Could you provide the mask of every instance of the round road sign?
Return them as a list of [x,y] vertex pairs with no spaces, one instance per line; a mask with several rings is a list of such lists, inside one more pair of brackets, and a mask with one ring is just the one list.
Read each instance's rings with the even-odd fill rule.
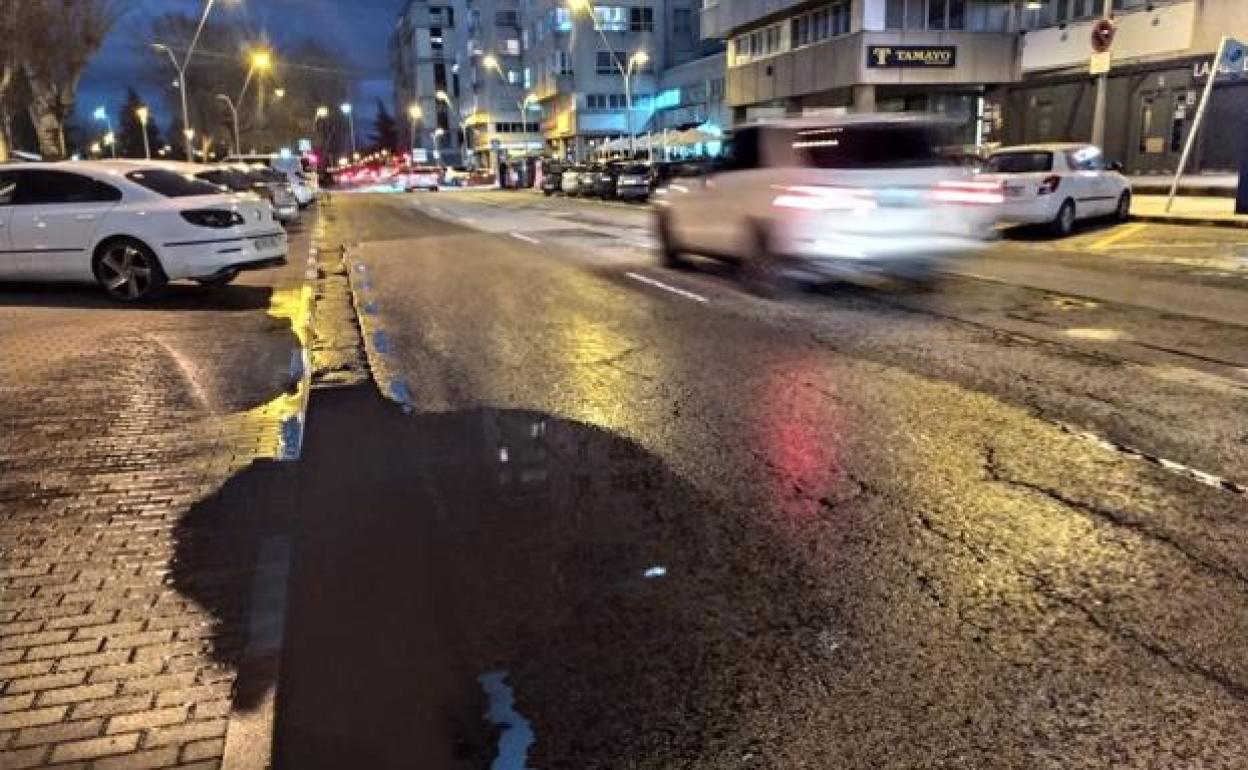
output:
[[1115,36],[1116,27],[1112,20],[1103,18],[1096,21],[1092,28],[1091,39],[1092,50],[1096,53],[1104,53],[1110,50]]

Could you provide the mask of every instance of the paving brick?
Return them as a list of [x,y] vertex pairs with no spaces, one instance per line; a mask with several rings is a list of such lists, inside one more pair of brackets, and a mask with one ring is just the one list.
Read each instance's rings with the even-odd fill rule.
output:
[[112,649],[138,647],[167,643],[173,639],[175,631],[171,629],[163,629],[159,630],[128,634],[122,634],[110,636],[106,639],[105,648]]
[[49,629],[75,629],[90,626],[100,626],[112,623],[116,615],[115,611],[107,610],[94,612],[76,614],[52,619],[46,622]]
[[155,747],[175,743],[179,744],[207,738],[221,737],[225,735],[227,723],[224,719],[191,722],[180,725],[149,730],[144,746]]
[[189,762],[206,759],[219,758],[223,757],[225,738],[215,738],[186,744],[182,749],[181,762]]
[[54,661],[32,661],[0,666],[0,681],[16,679],[22,677],[35,676],[48,673],[53,669]]
[[145,751],[140,751],[98,760],[92,766],[92,770],[148,770],[175,766],[178,760],[178,746],[169,746],[163,748]]
[[188,708],[184,705],[164,708],[119,716],[110,719],[106,727],[105,733],[119,733],[158,727],[164,727],[185,722],[188,714]]
[[137,632],[142,629],[142,621],[131,621],[117,622],[79,628],[74,632],[74,639],[86,639],[113,638]]
[[231,701],[227,699],[204,702],[197,702],[194,706],[194,717],[197,719],[202,719],[228,716],[232,707]]
[[25,648],[68,641],[72,632],[65,630],[51,630],[0,637],[0,649]]
[[131,655],[131,651],[123,649],[60,658],[56,664],[57,671],[67,671],[121,664],[127,661]]
[[0,713],[4,713],[29,708],[33,703],[37,693],[32,692],[21,694],[0,697]]
[[167,690],[157,693],[157,704],[161,706],[212,700],[227,698],[231,692],[231,687],[227,684],[214,684],[197,686],[174,690]]
[[26,656],[26,660],[34,660],[66,657],[91,653],[97,651],[100,645],[99,640],[88,639],[81,641],[71,642],[33,647],[29,649]]
[[91,670],[87,681],[94,682],[110,681],[126,679],[135,679],[153,676],[162,672],[164,661],[157,659],[106,666]]
[[12,694],[40,690],[45,690],[70,686],[82,683],[86,676],[86,671],[70,671],[12,680],[6,690],[6,694]]
[[108,716],[141,711],[150,707],[153,701],[153,696],[149,692],[104,698],[78,703],[72,707],[71,717],[76,719],[100,716]]
[[117,689],[117,683],[109,683],[81,685],[72,687],[47,690],[39,693],[38,699],[39,705],[48,705],[66,703],[75,703],[103,698],[113,695]]
[[7,770],[24,770],[28,768],[44,767],[46,765],[45,758],[48,753],[48,747],[44,745],[19,750],[10,748],[5,750],[0,756],[0,768]]
[[103,726],[103,719],[90,719],[22,729],[19,733],[13,745],[17,747],[49,743],[57,743],[96,736],[101,733]]
[[61,720],[68,710],[67,706],[51,707],[9,712],[0,715],[0,730],[9,730],[50,724]]
[[126,735],[116,735],[61,744],[55,747],[51,756],[51,762],[60,762],[87,759],[125,753],[134,751],[138,746],[140,737],[138,732]]

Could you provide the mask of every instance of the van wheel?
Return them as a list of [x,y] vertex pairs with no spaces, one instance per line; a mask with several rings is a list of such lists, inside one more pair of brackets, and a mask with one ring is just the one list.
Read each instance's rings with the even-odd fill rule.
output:
[[142,242],[129,238],[116,238],[105,242],[97,249],[93,262],[93,270],[99,284],[115,299],[127,302],[138,302],[151,299],[159,295],[167,285],[168,279],[155,254]]
[[675,239],[671,223],[671,216],[669,212],[662,211],[657,214],[657,225],[660,255],[660,264],[665,267],[676,269],[682,269],[688,267],[688,262],[684,259],[678,243]]
[[1053,234],[1059,237],[1064,237],[1068,236],[1073,232],[1076,219],[1076,210],[1074,201],[1068,199],[1064,201],[1050,227]]
[[1115,217],[1118,222],[1126,222],[1130,219],[1132,199],[1130,191],[1124,191],[1119,198],[1115,214]]
[[789,287],[789,282],[784,273],[784,260],[774,252],[773,240],[768,224],[756,221],[751,227],[751,252],[743,256],[741,266],[742,276],[746,289],[757,296],[772,299],[781,297]]

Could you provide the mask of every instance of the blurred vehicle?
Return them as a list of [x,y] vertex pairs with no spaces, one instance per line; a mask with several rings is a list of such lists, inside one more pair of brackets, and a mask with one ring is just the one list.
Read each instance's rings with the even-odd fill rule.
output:
[[575,194],[580,197],[590,197],[595,195],[599,175],[602,167],[596,164],[586,165],[580,168]]
[[598,196],[605,199],[630,200],[646,200],[650,195],[650,169],[648,163],[633,161],[613,161],[605,166],[598,176],[595,191]]
[[263,166],[234,165],[230,167],[245,177],[251,184],[252,190],[269,201],[273,207],[275,218],[284,225],[298,221],[300,214],[298,202],[285,174]]
[[560,188],[563,193],[568,196],[578,196],[581,180],[588,169],[585,166],[573,165],[564,168],[561,175],[561,183]]
[[406,191],[418,190],[437,191],[439,187],[439,182],[441,175],[441,169],[436,166],[413,166],[406,174]]
[[287,252],[286,234],[273,220],[269,206],[254,195],[223,192],[220,187],[153,163],[138,161],[9,164],[0,169],[0,241],[0,279],[22,281],[95,281],[117,300],[138,301],[157,295],[170,280],[191,279],[212,286],[228,284],[242,271],[284,265]]
[[711,162],[703,159],[698,160],[666,161],[651,163],[649,179],[651,191],[666,186],[673,179],[687,179],[705,176],[712,168]]
[[299,157],[292,154],[270,153],[272,154],[252,154],[226,157],[225,163],[234,165],[263,166],[284,175],[299,208],[305,208],[315,202],[317,194],[317,185],[315,176],[310,166],[305,166],[305,161]]
[[1074,143],[1032,145],[1002,148],[991,154],[985,162],[978,179],[1002,184],[1004,199],[999,216],[1002,222],[1016,224],[1045,224],[1058,236],[1070,235],[1078,220],[1109,216],[1121,221],[1129,220],[1132,194],[1129,182],[1121,172],[1122,166],[1116,163],[1106,164],[1101,149],[1093,145]]
[[565,164],[553,161],[543,163],[541,189],[545,196],[549,196],[562,191],[562,176]]
[[1003,201],[999,183],[976,180],[967,170],[943,157],[938,149],[954,124],[941,118],[913,114],[861,115],[832,118],[807,118],[751,125],[737,130],[727,146],[723,169],[699,180],[673,180],[658,197],[658,227],[663,263],[681,267],[686,251],[740,262],[749,285],[760,294],[772,294],[790,278],[854,278],[884,274],[922,285],[931,282],[941,261],[980,249],[992,237],[997,207]]

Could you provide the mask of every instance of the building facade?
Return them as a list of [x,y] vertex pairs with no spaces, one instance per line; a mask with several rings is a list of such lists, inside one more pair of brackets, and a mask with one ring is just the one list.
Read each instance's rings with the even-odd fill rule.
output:
[[[1248,3],[1243,0],[1115,0],[1116,34],[1112,49],[1112,69],[1108,79],[1105,155],[1135,173],[1164,173],[1176,170],[1222,35],[1248,40]],[[1020,78],[1007,98],[1005,139],[1012,143],[1090,138],[1096,79],[1089,74],[1090,35],[1101,10],[1099,0],[1053,0],[1045,8],[1027,13],[1020,49]],[[1206,117],[1188,166],[1189,172],[1237,169],[1248,124],[1248,69],[1221,73],[1212,95]]]
[[[399,15],[390,43],[397,118],[408,128],[406,135],[412,148],[428,159],[459,164],[467,160],[458,106],[468,91],[464,77],[467,61],[467,10],[465,0],[410,0]],[[413,105],[420,109],[420,119],[412,122],[408,113]],[[438,99],[438,92],[446,93],[447,99]]]

